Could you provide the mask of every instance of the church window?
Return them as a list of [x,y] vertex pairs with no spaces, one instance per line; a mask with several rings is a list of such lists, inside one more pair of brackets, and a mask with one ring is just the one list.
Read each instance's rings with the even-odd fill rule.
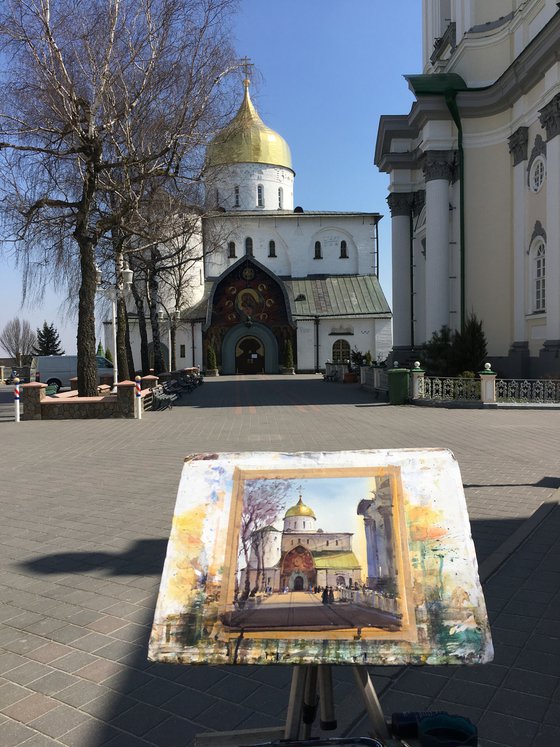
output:
[[534,291],[533,312],[544,312],[546,309],[546,274],[545,251],[545,245],[542,239],[538,239],[535,245],[532,253],[533,261],[533,282]]
[[347,243],[345,240],[342,240],[340,244],[340,258],[348,258]]
[[245,240],[245,252],[247,256],[253,256],[253,241],[251,237],[247,237]]
[[309,545],[309,539],[306,540],[307,545]]
[[217,188],[215,191],[215,199],[216,207],[219,207],[220,205],[220,198],[219,191]]
[[181,344],[179,350],[179,356],[180,358],[184,358],[186,357],[186,353],[185,346],[184,344]]
[[269,243],[269,257],[276,257],[276,251],[275,244],[274,240],[270,240]]
[[282,187],[279,187],[278,190],[278,209],[282,209],[283,207],[283,191]]
[[236,249],[235,242],[231,241],[228,244],[228,258],[235,258],[236,256]]
[[332,357],[333,363],[343,363],[350,359],[350,344],[346,340],[340,339],[334,342],[332,350]]
[[303,521],[303,529],[305,529],[305,521]]
[[322,251],[321,244],[320,240],[315,242],[314,253],[314,259],[322,259]]
[[234,189],[234,207],[239,207],[240,205],[240,191],[239,186],[235,186]]
[[329,546],[329,542],[327,539],[326,544],[326,546]]
[[262,185],[258,185],[257,188],[257,206],[260,207],[264,207],[264,189]]
[[541,190],[545,180],[546,170],[544,157],[541,155],[536,157],[530,167],[529,184],[532,192],[537,193]]

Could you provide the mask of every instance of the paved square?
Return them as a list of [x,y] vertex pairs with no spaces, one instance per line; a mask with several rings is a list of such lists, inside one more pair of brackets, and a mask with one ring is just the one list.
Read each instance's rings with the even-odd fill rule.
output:
[[[147,663],[146,648],[183,458],[195,451],[309,450],[450,447],[462,471],[479,563],[503,547],[505,563],[486,579],[485,590],[492,621],[497,660],[491,665],[472,668],[375,668],[372,672],[387,711],[438,708],[462,713],[478,723],[482,747],[549,746],[560,743],[560,509],[554,509],[521,546],[515,533],[541,504],[557,501],[559,411],[455,410],[389,406],[377,403],[357,386],[325,383],[320,376],[262,377],[211,379],[168,411],[147,413],[142,421],[11,422],[10,391],[0,392],[0,436],[2,447],[0,487],[1,527],[0,548],[0,747],[61,745],[85,747],[159,745],[187,747],[201,730],[275,726],[283,721],[291,671],[281,667],[194,668]],[[367,733],[349,669],[341,668],[334,673],[339,733]]]

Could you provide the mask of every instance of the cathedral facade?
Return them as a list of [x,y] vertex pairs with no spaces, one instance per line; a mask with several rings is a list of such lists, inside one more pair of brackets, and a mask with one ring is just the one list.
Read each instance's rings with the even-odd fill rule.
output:
[[491,366],[503,376],[560,375],[560,91],[558,49],[560,42],[560,13],[554,0],[423,0],[423,73],[406,77],[415,100],[409,114],[381,116],[374,159],[379,169],[389,175],[389,202],[392,224],[393,313],[394,358],[415,360],[418,347],[444,326],[458,331],[472,312],[483,322]]
[[[250,98],[249,81],[245,79],[243,101],[233,120],[217,135],[207,148],[205,171],[206,209],[200,225],[203,262],[193,268],[189,281],[189,304],[177,312],[173,320],[175,331],[174,349],[177,368],[196,366],[207,368],[209,349],[213,349],[220,374],[277,374],[288,365],[290,348],[296,372],[314,372],[323,369],[326,361],[349,361],[353,349],[383,361],[392,347],[391,313],[378,279],[378,213],[309,211],[294,205],[294,173],[289,146],[282,137],[263,123]],[[168,355],[164,318],[161,344]],[[139,366],[139,353],[135,350],[135,363]]]

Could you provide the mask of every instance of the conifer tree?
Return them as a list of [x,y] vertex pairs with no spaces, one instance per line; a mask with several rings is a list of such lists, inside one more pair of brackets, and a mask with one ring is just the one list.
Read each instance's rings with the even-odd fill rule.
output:
[[65,351],[62,349],[58,331],[54,328],[54,323],[48,324],[45,320],[42,328],[38,328],[36,333],[37,343],[34,352],[35,355],[47,356],[50,355],[63,355]]

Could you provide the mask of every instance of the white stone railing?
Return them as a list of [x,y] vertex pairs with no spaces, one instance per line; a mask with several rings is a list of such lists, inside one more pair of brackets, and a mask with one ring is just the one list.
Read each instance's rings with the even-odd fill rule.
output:
[[397,613],[398,607],[398,603],[397,599],[383,595],[370,589],[361,589],[357,590],[351,589],[342,589],[338,592],[340,599],[351,603],[373,608],[392,613]]
[[418,390],[419,398],[445,401],[452,400],[475,400],[480,401],[481,397],[481,386],[480,381],[472,378],[450,377],[424,377],[419,381]]
[[560,380],[536,379],[500,379],[496,381],[496,401],[501,402],[538,403],[560,403]]
[[360,369],[360,382],[365,391],[388,392],[388,376],[386,368],[376,367],[372,367],[362,366]]

